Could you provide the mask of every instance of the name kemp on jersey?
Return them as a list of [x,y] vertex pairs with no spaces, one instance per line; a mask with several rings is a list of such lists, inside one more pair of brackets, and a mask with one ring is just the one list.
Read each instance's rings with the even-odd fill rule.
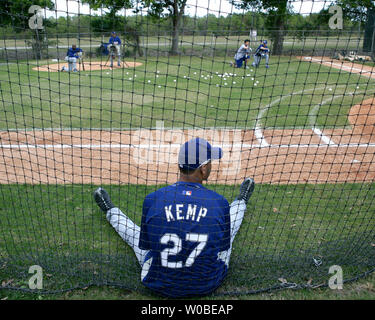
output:
[[175,217],[173,214],[172,209],[173,205],[165,206],[165,213],[167,221],[168,222],[179,220],[189,220],[199,222],[201,218],[204,218],[207,214],[208,210],[204,207],[200,207],[198,211],[198,209],[196,204],[188,204],[186,207],[186,204],[175,204]]

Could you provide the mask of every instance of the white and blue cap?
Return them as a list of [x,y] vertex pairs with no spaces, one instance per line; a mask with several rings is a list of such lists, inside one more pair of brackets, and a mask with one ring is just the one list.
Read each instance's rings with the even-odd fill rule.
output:
[[219,147],[212,147],[208,141],[204,139],[200,138],[193,138],[183,144],[180,148],[178,159],[179,168],[189,170],[194,170],[211,161],[221,159],[223,155],[223,150]]
[[267,40],[263,40],[263,43],[266,44],[268,43]]

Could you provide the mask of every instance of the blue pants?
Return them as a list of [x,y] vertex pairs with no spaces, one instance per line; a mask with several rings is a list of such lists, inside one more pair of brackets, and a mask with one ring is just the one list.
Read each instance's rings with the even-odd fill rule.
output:
[[236,66],[237,68],[241,68],[243,64],[244,61],[245,63],[248,57],[246,56],[245,56],[242,58],[234,61],[236,62]]

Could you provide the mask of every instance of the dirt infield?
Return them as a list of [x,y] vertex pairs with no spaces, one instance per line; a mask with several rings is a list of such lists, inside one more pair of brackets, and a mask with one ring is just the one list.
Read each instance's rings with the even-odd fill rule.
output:
[[[375,176],[375,134],[370,130],[375,114],[374,104],[370,104],[367,115],[361,108],[354,106],[350,114],[351,121],[356,120],[353,130],[324,130],[323,134],[333,141],[332,145],[327,143],[311,129],[263,130],[263,139],[267,142],[267,146],[262,145],[253,130],[183,130],[91,131],[34,131],[0,132],[0,183],[63,184],[83,183],[92,184],[150,184],[171,183],[177,180],[177,153],[181,143],[195,136],[208,138],[213,144],[222,146],[224,153],[223,159],[213,165],[212,182],[230,184],[240,183],[244,176],[253,176],[258,183],[292,184],[303,183],[374,182]],[[369,119],[369,127],[364,119]]]
[[317,56],[311,57],[303,56],[305,57],[298,57],[303,61],[309,61],[333,68],[338,69],[352,73],[359,74],[366,77],[375,79],[375,67],[372,67],[352,62],[348,61],[342,61],[335,59],[334,59],[327,57],[321,57]]
[[[91,61],[84,61],[84,71],[88,71],[107,70],[111,69],[109,61],[108,64],[104,61],[95,62]],[[68,70],[68,63],[63,62],[59,62],[59,63],[50,64],[37,67],[34,67],[33,70],[37,71],[52,72],[56,72],[60,71],[64,66],[66,70],[67,68]],[[121,67],[117,67],[117,60],[114,64],[114,65],[113,69],[126,68],[133,68],[141,65],[143,64],[139,62],[135,62],[125,61],[121,63]],[[83,67],[82,64],[77,63],[78,71],[83,71]]]
[[[0,132],[0,184],[20,183],[79,184],[149,184],[174,183],[177,178],[177,154],[181,143],[193,137],[200,136],[223,148],[225,157],[218,162],[213,163],[211,182],[230,184],[240,183],[245,176],[253,176],[257,183],[291,184],[310,183],[375,182],[375,98],[366,100],[350,109],[348,117],[353,129],[331,129],[307,128],[303,129],[247,130],[165,130],[161,129],[125,131],[93,130],[89,131],[75,130],[32,130],[4,131]],[[374,78],[373,68],[346,62],[336,62],[324,57],[300,57],[302,59]],[[63,64],[43,66],[44,71],[58,71]],[[98,70],[106,67],[99,63],[90,65]]]

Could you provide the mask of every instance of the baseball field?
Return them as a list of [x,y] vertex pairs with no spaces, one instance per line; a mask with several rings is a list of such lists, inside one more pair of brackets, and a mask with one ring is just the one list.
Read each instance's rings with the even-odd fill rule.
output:
[[[88,68],[77,73],[55,72],[61,68],[50,61],[8,63],[0,65],[0,195],[0,275],[3,287],[27,288],[28,266],[36,260],[45,267],[47,278],[44,282],[46,290],[57,290],[69,287],[85,288],[91,284],[118,285],[138,293],[130,294],[130,298],[149,297],[149,292],[143,290],[138,277],[139,269],[131,249],[116,235],[92,199],[92,191],[99,185],[105,186],[116,204],[139,225],[144,195],[177,179],[176,155],[180,144],[192,136],[202,136],[224,149],[223,162],[214,164],[211,182],[206,185],[233,201],[244,177],[253,176],[257,184],[240,231],[235,241],[229,276],[216,294],[234,293],[275,285],[275,281],[290,287],[295,283],[309,287],[320,286],[329,280],[328,268],[333,261],[343,267],[345,281],[374,266],[369,256],[374,252],[375,242],[371,237],[374,224],[375,160],[375,108],[372,101],[374,92],[372,68],[361,65],[346,65],[318,57],[272,57],[270,68],[232,69],[224,58],[180,57],[138,59],[129,62],[129,68],[104,68],[105,61],[85,61],[87,65],[100,65],[96,70]],[[1,297],[18,297],[13,291],[1,290]],[[284,279],[283,270],[294,270],[292,279]],[[11,274],[16,269],[24,278]],[[123,295],[109,290],[108,295]],[[86,291],[81,289],[79,295],[86,296]],[[306,278],[306,269],[311,276]]]

